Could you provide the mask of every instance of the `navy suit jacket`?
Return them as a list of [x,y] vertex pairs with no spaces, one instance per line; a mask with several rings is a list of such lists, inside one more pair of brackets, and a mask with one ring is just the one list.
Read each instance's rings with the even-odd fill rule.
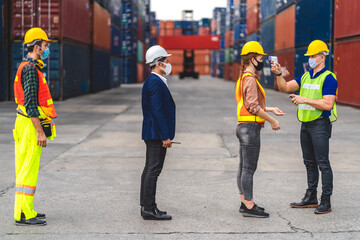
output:
[[165,140],[170,139],[172,140],[175,136],[175,115],[176,107],[170,92],[168,88],[164,82],[155,74],[151,74],[146,80],[143,86],[142,91],[142,107],[143,115],[142,138],[144,140]]

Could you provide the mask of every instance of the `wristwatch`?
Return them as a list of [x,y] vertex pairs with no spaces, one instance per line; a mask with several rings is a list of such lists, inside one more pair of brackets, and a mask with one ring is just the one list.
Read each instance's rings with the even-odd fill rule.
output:
[[277,76],[281,76],[282,75],[282,71],[278,74],[275,75]]

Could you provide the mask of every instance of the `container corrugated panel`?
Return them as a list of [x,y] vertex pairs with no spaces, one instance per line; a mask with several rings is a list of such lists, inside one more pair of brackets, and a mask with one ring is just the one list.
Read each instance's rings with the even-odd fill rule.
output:
[[199,23],[199,27],[210,27],[210,19],[208,18],[202,18]]
[[110,7],[109,5],[110,11],[112,24],[117,25],[115,26],[121,27],[122,17],[122,6],[121,1],[117,0],[110,0]]
[[[53,99],[56,100],[60,98],[60,83],[61,73],[60,69],[61,67],[60,62],[61,64],[60,44],[57,42],[52,42],[50,45],[50,54],[48,59],[43,62],[47,65],[41,70],[43,72],[45,77],[47,80]],[[27,49],[22,42],[13,42],[11,45],[11,80],[15,79],[16,73],[19,66],[22,61],[23,57],[27,55]],[[13,83],[11,86],[10,96],[13,98],[14,95],[13,90]]]
[[[332,30],[332,4],[333,0],[311,1],[313,0],[299,0],[296,4],[296,11],[295,34],[295,46],[301,46],[308,45],[312,41],[318,39],[325,41],[331,40]],[[314,20],[314,15],[316,17]],[[318,10],[321,9],[321,11]]]
[[235,44],[234,47],[234,62],[241,62],[241,52],[244,45],[244,43],[237,43],[239,44]]
[[260,0],[248,0],[246,1],[247,9],[248,10],[254,6],[255,5],[260,3]]
[[220,64],[218,65],[217,66],[217,77],[220,78],[224,78],[225,66],[224,64]]
[[233,70],[232,69],[233,75],[233,80],[236,81],[239,79],[240,75],[240,69],[241,63],[237,62],[239,63],[234,63],[232,64]]
[[[91,77],[90,62],[91,56],[90,49],[89,45],[82,44],[78,44],[67,42],[63,42],[63,70],[64,74],[63,85],[63,97],[64,99],[90,92],[90,81]],[[80,64],[74,64],[74,59],[82,63]],[[94,63],[99,60],[94,59]],[[105,72],[105,68],[100,72]]]
[[234,20],[235,22],[240,21],[245,21],[246,19],[246,11],[247,13],[246,5],[247,7],[246,2],[239,2],[235,4]]
[[260,26],[260,10],[258,5],[255,5],[247,11],[247,34],[251,34],[259,30]]
[[183,24],[182,21],[175,21],[174,26],[175,29],[182,29]]
[[172,68],[171,75],[179,75],[182,71],[183,73],[183,64],[172,64]]
[[7,98],[7,83],[6,72],[7,68],[6,63],[6,49],[3,43],[0,42],[0,62],[3,64],[0,64],[0,100],[6,100]]
[[336,42],[335,46],[334,67],[334,71],[337,76],[338,84],[338,101],[343,103],[352,104],[350,105],[360,106],[360,95],[358,92],[360,87],[360,83],[358,77],[356,77],[360,75],[360,69],[357,65],[358,59],[360,52],[360,40],[358,37],[355,41],[340,42]]
[[194,68],[196,73],[197,71],[199,74],[200,75],[210,75],[210,65],[206,64],[195,64]]
[[122,21],[121,28],[126,29],[136,29],[137,27],[138,15],[136,7],[132,4],[123,3],[122,6]]
[[246,35],[247,27],[246,22],[239,22],[235,24],[234,29],[234,42],[235,44],[240,41],[244,41],[246,37]]
[[[278,52],[275,53],[278,58],[278,62],[280,63],[282,67],[286,67],[286,68],[289,72],[289,76],[285,78],[288,81],[294,79],[294,63],[295,53],[295,49],[289,49],[288,51]],[[276,82],[275,83],[275,89],[278,89]]]
[[138,40],[137,43],[137,61],[140,63],[144,62],[143,61],[143,56],[144,46],[143,42],[142,42]]
[[246,42],[252,41],[256,41],[260,42],[260,34],[256,33],[252,33],[254,34],[247,35],[246,38]]
[[20,39],[20,40],[24,38],[26,31],[27,31],[31,28],[36,26],[36,9],[35,2],[32,0],[15,0],[11,1],[11,29],[10,33],[11,35],[11,39]]
[[287,8],[296,2],[296,0],[276,0],[276,12],[279,13]]
[[98,49],[94,49],[93,52],[93,58],[92,73],[91,90],[92,92],[96,92],[110,88],[110,55],[108,52]]
[[335,1],[335,9],[334,28],[334,32],[335,38],[342,38],[360,35],[359,13],[360,11],[360,1],[356,0],[345,0],[347,1],[341,0],[343,1]]
[[272,0],[262,0],[260,5],[261,11],[261,20],[262,22],[274,16],[275,16],[276,12],[276,1]]
[[[307,71],[311,70],[310,69],[308,62],[309,57],[303,55],[306,53],[307,49],[307,47],[302,47],[304,48],[297,48],[295,51],[295,63],[294,76],[295,78],[300,76]],[[327,68],[330,69],[331,63],[331,57],[327,57],[326,61],[325,63]],[[330,47],[330,52],[332,52],[332,50]]]
[[104,9],[99,5],[96,3],[94,3],[94,19],[93,23],[94,27],[94,36],[93,34],[94,41],[94,45],[98,47],[103,49],[110,50],[111,46],[111,21],[110,14]]
[[115,87],[121,85],[121,78],[122,68],[121,59],[117,57],[111,57],[111,64],[110,79],[110,83],[111,87]]
[[144,69],[144,64],[142,63],[137,63],[137,82],[140,83],[144,82],[145,81],[144,76],[145,76]]
[[121,55],[122,45],[121,32],[116,26],[112,25],[111,30],[111,55],[120,57]]
[[225,50],[219,50],[217,51],[216,52],[216,60],[217,64],[224,64],[225,62]]
[[[267,88],[274,89],[275,85],[274,86],[275,75],[272,73],[271,68],[271,62],[268,58],[268,56],[264,56],[263,58],[264,66],[262,72],[261,70],[260,82],[262,86]],[[269,52],[265,52],[269,54],[269,56],[274,55],[276,54],[274,54]]]
[[136,83],[137,81],[137,61],[133,59],[127,58],[122,58],[121,61],[122,66],[122,70],[123,70],[121,75],[122,81],[122,83],[128,84],[129,83]]
[[3,0],[0,0],[0,44],[2,43],[4,39],[3,38]]
[[122,50],[121,55],[122,57],[126,57],[137,56],[137,41],[136,32],[135,32],[131,30],[123,30],[121,35],[122,39],[121,43],[122,45]]
[[283,11],[279,14],[276,16],[275,25],[275,49],[278,50],[290,48],[294,48],[295,44],[295,5],[292,5],[292,6]]
[[275,46],[275,17],[271,19],[269,19],[265,22],[262,23],[261,28],[261,40],[262,48],[263,46],[265,52],[274,52]]
[[232,64],[225,64],[224,79],[234,81],[233,73],[233,69]]
[[225,63],[228,64],[232,63],[234,59],[233,56],[233,48],[226,48],[225,51]]
[[195,53],[195,55],[194,60],[195,64],[204,65],[209,65],[210,63],[210,58],[211,58],[210,54],[203,54]]

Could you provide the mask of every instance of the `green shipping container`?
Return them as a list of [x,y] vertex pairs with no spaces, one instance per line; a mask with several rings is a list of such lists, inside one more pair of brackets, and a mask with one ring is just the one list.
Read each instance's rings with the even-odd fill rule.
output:
[[233,48],[226,48],[225,51],[225,63],[233,63],[234,59],[234,52]]
[[141,63],[143,62],[143,42],[142,42],[138,40],[137,43],[137,61]]

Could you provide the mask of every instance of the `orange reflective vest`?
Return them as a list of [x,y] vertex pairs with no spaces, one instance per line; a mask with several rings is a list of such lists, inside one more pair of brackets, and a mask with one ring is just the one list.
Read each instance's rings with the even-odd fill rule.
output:
[[[54,106],[50,91],[47,84],[46,80],[42,72],[37,68],[36,67],[37,70],[39,82],[38,97],[39,106],[45,114],[47,116],[51,118],[56,118],[57,116]],[[34,66],[36,66],[29,62],[22,62],[19,67],[17,71],[16,77],[14,82],[14,86],[15,102],[19,105],[24,106],[24,102],[25,100],[24,95],[24,91],[21,83],[21,79],[22,71],[25,65],[30,64]]]
[[255,76],[250,73],[244,73],[238,80],[236,85],[235,94],[237,102],[237,111],[238,121],[241,122],[250,122],[265,123],[265,119],[262,118],[256,115],[251,114],[246,108],[244,104],[243,95],[242,90],[243,92],[243,82],[245,78],[250,76],[254,77],[259,88],[261,93],[263,94],[265,100],[266,100],[265,96],[265,92],[263,88],[256,78]]

